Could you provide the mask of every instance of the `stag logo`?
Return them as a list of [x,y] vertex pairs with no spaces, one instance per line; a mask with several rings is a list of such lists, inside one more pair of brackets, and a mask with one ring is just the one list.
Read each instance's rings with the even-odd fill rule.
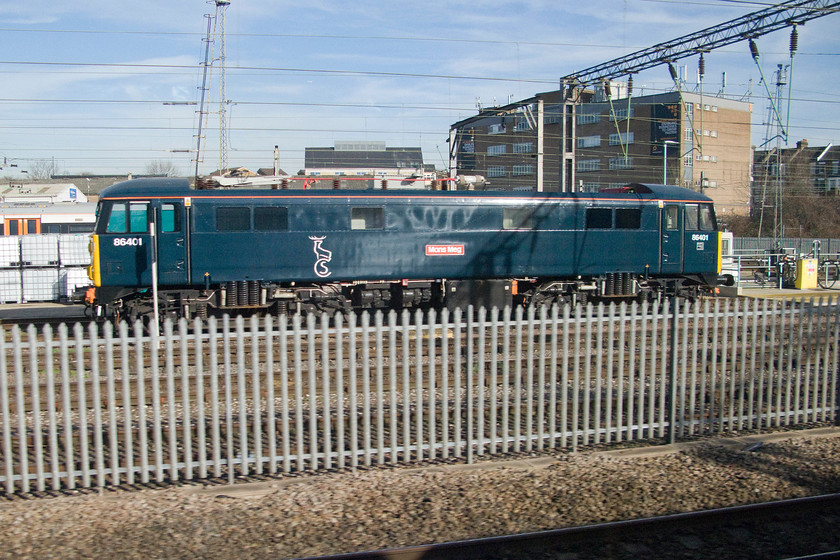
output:
[[332,252],[322,247],[322,243],[326,236],[319,237],[311,236],[309,238],[314,242],[313,249],[316,256],[316,260],[314,266],[314,271],[317,276],[321,278],[325,278],[331,275],[331,272],[326,265],[331,261],[332,256]]

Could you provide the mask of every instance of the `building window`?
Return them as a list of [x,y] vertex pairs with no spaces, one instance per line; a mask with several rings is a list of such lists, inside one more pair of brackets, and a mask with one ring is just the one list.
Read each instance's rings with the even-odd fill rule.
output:
[[526,119],[522,119],[515,123],[514,128],[514,132],[519,132],[530,131],[531,127]]
[[693,165],[693,159],[691,154],[687,154],[683,159],[683,164],[685,168],[691,168]]
[[502,155],[507,153],[507,146],[503,144],[504,145],[494,145],[488,146],[487,155],[490,156]]
[[609,135],[609,143],[611,146],[628,144],[632,144],[634,141],[634,132],[630,132],[628,133],[614,133]]
[[710,133],[710,137],[717,138],[718,136],[718,132],[715,130],[711,130]]
[[580,192],[586,192],[590,193],[595,192],[600,192],[600,182],[583,182],[580,188]]
[[578,113],[576,119],[577,117],[577,124],[585,125],[586,124],[596,124],[600,122],[601,118],[600,112],[593,112],[591,113]]
[[494,124],[488,126],[488,134],[501,134],[505,132],[505,129],[504,125],[500,124]]
[[600,145],[601,139],[600,135],[595,135],[591,136],[583,136],[577,138],[577,148],[584,148],[599,147]]
[[534,153],[534,142],[526,142],[524,143],[516,143],[512,145],[513,153]]
[[610,116],[610,121],[622,120],[634,117],[634,108],[630,108],[618,109],[613,112]]
[[496,178],[505,177],[506,175],[505,166],[489,166],[487,170],[488,177],[492,178]]
[[621,157],[617,158],[610,158],[609,165],[610,170],[616,170],[631,169],[634,167],[634,163],[633,158],[628,158]]
[[576,165],[576,170],[579,172],[596,171],[600,170],[600,159],[590,159],[588,160],[577,160]]
[[533,175],[535,171],[534,170],[535,166],[532,164],[524,164],[520,165],[512,165],[512,173],[514,176]]

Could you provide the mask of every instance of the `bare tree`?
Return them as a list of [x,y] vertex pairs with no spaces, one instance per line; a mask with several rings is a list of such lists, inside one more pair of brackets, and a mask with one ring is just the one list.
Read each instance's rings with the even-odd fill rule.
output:
[[155,160],[148,163],[145,169],[145,173],[150,175],[178,176],[180,172],[172,162],[161,160]]
[[57,165],[53,159],[42,159],[33,161],[28,167],[28,174],[31,179],[38,180],[43,180],[52,178],[55,175],[59,174],[59,170]]

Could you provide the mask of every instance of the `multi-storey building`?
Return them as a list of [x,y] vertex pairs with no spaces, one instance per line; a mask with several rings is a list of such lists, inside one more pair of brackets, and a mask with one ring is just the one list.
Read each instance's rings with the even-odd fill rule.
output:
[[794,191],[818,194],[840,195],[840,146],[809,146],[807,138],[797,142],[795,148],[756,150],[754,156],[753,179],[754,207],[760,203],[759,197],[767,197],[768,193],[772,193],[779,181],[784,192]]
[[[486,176],[490,188],[509,189],[535,189],[541,183],[543,190],[595,191],[634,182],[675,184],[701,191],[714,199],[719,213],[745,213],[749,212],[751,151],[750,140],[751,104],[697,93],[675,92],[637,97],[606,96],[603,91],[585,93],[578,104],[564,107],[560,91],[539,94],[533,98],[501,107],[480,111],[478,115],[451,125],[457,160],[457,174],[478,174]],[[538,179],[540,158],[542,162],[542,180]]]

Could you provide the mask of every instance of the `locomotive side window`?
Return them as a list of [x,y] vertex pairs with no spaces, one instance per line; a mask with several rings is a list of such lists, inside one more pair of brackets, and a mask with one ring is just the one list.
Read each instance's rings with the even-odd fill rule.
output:
[[378,230],[384,228],[384,208],[378,207],[355,207],[351,209],[351,230]]
[[250,218],[250,207],[239,206],[241,207],[218,207],[216,210],[216,231],[247,231],[251,229]]
[[533,229],[533,213],[531,208],[524,208],[519,207],[515,208],[504,208],[503,221],[503,229]]
[[615,227],[618,229],[641,229],[641,209],[636,208],[624,209],[620,208],[616,210],[615,221]]
[[164,203],[161,207],[161,232],[168,233],[177,232],[181,231],[180,216],[179,206],[171,203]]
[[284,207],[262,207],[258,206],[254,208],[254,229],[257,231],[284,231],[288,229],[288,209]]
[[586,220],[585,224],[586,229],[608,229],[612,228],[612,209],[608,208],[586,208]]
[[680,206],[670,205],[665,207],[665,222],[666,230],[677,230],[679,227],[679,214]]
[[700,229],[703,231],[714,231],[716,228],[716,222],[713,210],[713,206],[710,204],[704,204],[700,206]]

